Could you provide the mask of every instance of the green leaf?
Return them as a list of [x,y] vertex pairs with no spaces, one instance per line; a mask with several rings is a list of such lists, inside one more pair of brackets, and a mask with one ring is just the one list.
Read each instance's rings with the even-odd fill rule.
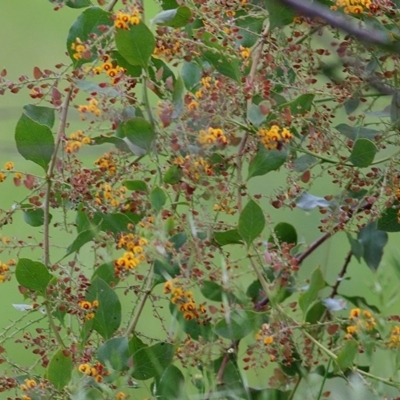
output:
[[32,161],[40,166],[45,170],[46,170],[53,154],[55,148],[53,135],[51,129],[46,125],[41,124],[32,119],[24,113],[20,118],[15,129],[15,138],[18,151],[26,160]]
[[117,234],[122,232],[126,232],[129,230],[128,227],[129,224],[136,224],[142,219],[142,215],[139,215],[131,212],[117,213],[109,213],[95,212],[92,217],[92,224],[94,223],[98,225],[101,231],[107,232],[111,232]]
[[[280,244],[281,243],[285,242],[287,243],[296,245],[297,243],[297,233],[294,227],[290,224],[283,222],[281,222],[276,225],[274,229],[275,234]],[[273,238],[271,236],[270,241],[273,241]]]
[[171,165],[165,173],[163,178],[163,182],[167,184],[173,184],[171,185],[178,183],[182,179],[183,173],[182,169],[180,166],[176,165]]
[[101,27],[106,26],[112,26],[113,22],[110,17],[112,15],[98,7],[90,7],[81,14],[70,28],[67,39],[67,50],[70,57],[74,64],[74,67],[77,68],[85,63],[93,62],[98,58],[97,49],[95,47],[91,49],[91,53],[88,57],[77,60],[74,57],[75,51],[72,47],[72,44],[76,42],[77,37],[83,43],[87,41],[93,42],[93,37],[98,37],[104,35],[104,32],[102,32]]
[[274,171],[280,168],[285,162],[288,154],[286,150],[267,150],[261,143],[256,154],[256,155],[249,164],[247,180],[256,176],[261,176],[266,174],[269,172]]
[[114,264],[113,262],[109,262],[103,264],[96,268],[93,274],[91,279],[93,280],[94,278],[99,277],[111,287],[114,287],[119,283],[120,279],[115,276],[115,269]]
[[[20,206],[22,207],[24,221],[29,225],[34,227],[38,227],[43,225],[44,223],[44,210],[41,208],[37,208],[33,206],[30,204],[24,204]],[[52,217],[53,216],[49,215],[49,221],[51,221]]]
[[247,111],[247,118],[255,127],[259,127],[261,124],[265,122],[266,116],[261,111],[259,106],[255,104],[251,104]]
[[193,62],[188,62],[184,61],[182,66],[181,75],[186,88],[189,91],[193,91],[199,83],[200,82],[202,70],[197,63]]
[[236,21],[237,26],[240,28],[237,37],[240,37],[237,40],[237,44],[249,48],[253,46],[257,41],[261,34],[264,21],[264,18],[262,18],[251,16],[247,16],[244,12],[242,15],[238,15],[242,13],[238,12],[235,16],[237,18]]
[[57,390],[62,390],[70,381],[73,368],[73,363],[71,355],[69,351],[65,349],[60,348],[53,356],[49,363],[47,370],[47,379],[54,385]]
[[364,250],[362,256],[368,267],[374,271],[376,271],[380,263],[383,256],[383,249],[386,245],[388,241],[388,233],[377,229],[377,223],[373,221],[359,231],[358,238],[359,241],[362,245]]
[[270,30],[277,28],[283,27],[283,26],[291,24],[296,15],[294,10],[291,6],[286,5],[279,0],[265,0],[264,3],[265,8],[267,9],[269,14]]
[[[400,232],[400,224],[398,221],[398,209],[396,208],[390,207],[385,210],[380,216],[380,217],[377,222],[377,229],[387,232]],[[397,203],[394,204],[397,205]]]
[[154,187],[150,194],[150,202],[154,210],[158,213],[162,210],[166,202],[167,198],[167,196],[164,190],[159,187]]
[[146,380],[158,375],[158,376],[162,375],[165,370],[172,361],[175,351],[174,346],[171,344],[163,342],[159,342],[152,346],[141,348],[132,354],[133,366],[132,378],[139,380]]
[[307,170],[314,165],[318,163],[318,159],[313,156],[307,154],[299,157],[294,160],[294,170],[299,173],[303,172]]
[[163,372],[159,379],[156,380],[155,385],[155,391],[154,395],[157,399],[162,400],[174,400],[178,399],[183,400],[187,398],[186,394],[184,377],[180,369],[175,366],[171,364]]
[[261,208],[255,201],[251,199],[246,205],[242,211],[239,218],[238,231],[240,235],[247,245],[248,248],[256,237],[260,235],[263,230],[265,226],[265,218]]
[[209,48],[209,50],[203,50],[203,55],[204,59],[210,63],[219,73],[232,79],[239,83],[241,78],[240,69],[239,67],[240,63],[237,58],[232,59],[224,55],[225,49],[223,46],[217,43],[217,39],[211,33],[205,32],[202,37],[203,45],[204,43],[205,48]]
[[79,8],[83,8],[91,6],[91,1],[89,0],[67,0],[65,3],[68,7],[77,9]]
[[343,347],[342,348],[339,353],[336,361],[338,368],[342,371],[352,368],[354,360],[358,352],[358,343],[354,340],[346,340]]
[[125,186],[128,190],[135,191],[141,191],[147,193],[148,191],[147,185],[145,181],[139,180],[128,180],[123,182],[123,186]]
[[260,314],[256,313],[252,311],[247,311],[238,309],[231,312],[227,318],[222,319],[216,323],[213,330],[218,335],[224,338],[231,340],[239,340],[243,338],[252,332],[260,319]]
[[[219,389],[223,394],[222,399],[230,400],[249,399],[247,386],[243,381],[237,362],[233,354],[226,363],[223,356],[218,359],[214,361],[213,370],[216,377],[218,372],[222,371],[221,383],[222,384],[218,385]],[[224,364],[222,368],[222,363]]]
[[121,321],[121,304],[117,295],[111,287],[99,277],[95,277],[92,281],[91,285],[88,290],[87,297],[86,295],[87,300],[91,302],[95,300],[99,301],[99,306],[95,311],[95,315],[93,319],[93,329],[99,333],[105,340],[110,339],[115,331],[119,328]]
[[203,283],[200,287],[200,290],[204,297],[212,301],[221,302],[222,302],[225,297],[230,303],[238,301],[235,296],[231,293],[226,291],[222,286],[215,282],[206,280]]
[[242,244],[243,242],[238,230],[236,229],[232,229],[232,230],[216,232],[213,232],[214,238],[218,245],[222,246],[230,244]]
[[114,145],[118,149],[127,153],[130,153],[131,151],[128,146],[123,139],[113,136],[111,137],[103,136],[92,137],[92,144],[96,145],[100,145],[106,143],[110,143]]
[[126,59],[132,66],[140,66],[146,69],[150,58],[155,48],[155,40],[154,36],[148,27],[142,22],[137,25],[132,25],[129,30],[121,29],[117,29],[115,36],[115,42],[118,50],[122,57]]
[[342,134],[350,139],[354,141],[360,138],[374,140],[376,136],[380,134],[380,132],[379,131],[374,129],[366,128],[359,126],[353,127],[346,124],[340,124],[335,127],[336,131],[337,130]]
[[326,285],[321,269],[319,267],[313,271],[311,278],[309,286],[307,290],[300,296],[299,301],[299,305],[305,316],[310,305],[317,299],[319,291],[323,289]]
[[360,262],[364,252],[364,248],[362,244],[359,240],[352,237],[351,234],[347,232],[346,234],[350,244],[352,253],[356,258],[359,262]]
[[290,400],[290,398],[292,391],[289,390],[284,392],[284,391],[277,389],[264,388],[262,389],[249,388],[250,399],[253,400]]
[[325,305],[320,301],[318,301],[312,305],[308,310],[306,313],[305,318],[305,322],[309,323],[310,324],[315,324],[319,322],[324,314],[326,310],[326,309]]
[[315,96],[311,94],[303,94],[293,101],[287,104],[283,104],[279,107],[283,108],[288,106],[290,110],[292,115],[296,115],[301,114],[301,115],[309,111],[310,111]]
[[360,296],[348,296],[341,294],[341,298],[342,297],[349,302],[357,307],[362,308],[367,308],[378,314],[382,313],[381,312],[377,307],[369,303],[368,302],[364,297]]
[[175,250],[179,250],[186,242],[187,240],[187,236],[185,232],[182,232],[178,233],[169,238],[169,242],[172,243],[175,249]]
[[163,261],[156,259],[154,262],[154,277],[153,282],[154,286],[167,281],[173,278],[180,273],[180,269],[179,265],[175,264],[172,265],[165,261]]
[[75,252],[78,252],[82,246],[83,246],[97,236],[99,230],[95,228],[91,228],[91,229],[80,232],[73,242],[67,249],[67,251],[65,256],[67,256]]
[[98,348],[97,353],[98,360],[105,366],[111,366],[114,370],[121,371],[128,369],[128,363],[130,356],[128,345],[128,341],[126,337],[115,337],[110,339],[104,343]]
[[178,4],[176,0],[161,0],[161,6],[163,10],[174,9],[178,8],[179,5]]
[[191,12],[189,8],[185,6],[179,6],[178,8],[165,10],[156,15],[151,21],[153,23],[164,26],[168,26],[174,28],[179,28],[183,27],[188,24],[191,17]]
[[116,62],[118,66],[124,68],[125,70],[125,74],[136,78],[136,77],[140,77],[142,73],[142,66],[132,65],[117,51],[115,50],[111,52],[111,58]]
[[18,262],[16,268],[15,274],[17,280],[20,285],[26,288],[44,293],[49,283],[53,277],[49,272],[45,265],[40,262],[36,262],[26,258],[21,258]]
[[373,142],[367,139],[360,138],[356,140],[352,149],[351,156],[350,154],[349,160],[354,166],[362,168],[370,166],[374,159],[375,155],[377,152],[377,148]]
[[360,98],[358,94],[356,92],[356,94],[349,98],[344,104],[345,110],[347,115],[349,115],[355,111],[359,106],[361,102],[360,103]]
[[33,105],[26,105],[22,108],[24,109],[24,113],[27,117],[41,125],[44,125],[51,129],[53,128],[55,121],[55,108],[44,107]]
[[143,153],[138,155],[149,153],[152,147],[156,134],[151,124],[142,117],[136,117],[126,121],[123,125],[123,130],[125,135],[128,140],[132,145],[137,147]]

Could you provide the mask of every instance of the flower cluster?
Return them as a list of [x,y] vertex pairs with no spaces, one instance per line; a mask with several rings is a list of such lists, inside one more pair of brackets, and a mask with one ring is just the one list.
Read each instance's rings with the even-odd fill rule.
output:
[[79,306],[81,309],[86,311],[85,319],[89,320],[94,318],[95,314],[95,310],[99,307],[99,303],[96,299],[92,302],[86,300],[82,300],[79,302]]
[[184,157],[184,158],[180,156],[175,158],[173,163],[181,167],[183,172],[187,177],[195,182],[197,182],[203,174],[209,176],[213,176],[213,170],[212,165],[207,162],[203,157],[198,157],[194,158],[191,154]]
[[391,348],[398,348],[400,345],[400,326],[394,326],[391,331],[391,333],[389,339],[388,347]]
[[274,125],[269,129],[259,129],[258,134],[260,137],[263,144],[267,149],[271,150],[275,149],[280,150],[283,144],[289,143],[293,136],[287,128],[281,129],[278,125]]
[[90,98],[89,101],[90,102],[86,105],[80,105],[78,106],[78,110],[81,114],[81,119],[84,120],[85,120],[85,116],[83,114],[87,113],[91,113],[95,115],[96,116],[100,116],[101,114],[101,109],[98,108],[98,100],[94,98]]
[[352,13],[353,14],[360,14],[364,12],[365,10],[363,9],[369,10],[371,6],[372,2],[371,0],[336,0],[336,4],[331,8],[335,10],[338,8],[343,8],[343,11],[348,14]]
[[207,324],[209,320],[205,317],[207,312],[204,304],[197,305],[194,300],[192,292],[183,290],[182,287],[176,285],[177,281],[176,279],[173,281],[167,281],[164,286],[164,294],[171,294],[170,300],[172,304],[176,304],[178,309],[183,315],[184,319],[188,321],[193,320]]
[[240,54],[241,57],[246,60],[250,57],[251,53],[251,52],[250,48],[246,47],[240,46],[239,50]]
[[43,398],[48,396],[45,396],[46,386],[44,382],[38,382],[34,379],[24,379],[24,383],[20,384],[20,388],[24,393],[21,397],[20,396],[21,400],[30,400],[38,398]]
[[134,269],[142,262],[146,260],[146,257],[144,253],[144,248],[148,243],[147,239],[141,237],[131,233],[126,234],[122,234],[119,239],[117,245],[117,249],[125,249],[123,256],[119,257],[114,263],[114,267],[115,275],[119,277],[123,276],[130,270]]
[[78,371],[88,376],[93,377],[94,380],[99,383],[103,381],[103,377],[109,376],[109,372],[105,370],[104,366],[99,362],[97,362],[93,365],[88,364],[90,363],[84,363],[79,365],[78,367]]
[[260,341],[265,345],[272,345],[270,344],[274,343],[274,336],[272,335],[270,326],[268,324],[264,323],[259,331],[256,333],[255,338],[256,340],[260,342]]
[[91,139],[89,137],[85,136],[81,130],[78,130],[78,131],[71,133],[66,143],[65,142],[64,150],[69,154],[77,152],[84,144],[89,144],[91,143]]
[[102,58],[103,62],[100,66],[93,68],[93,72],[97,75],[99,75],[104,72],[108,77],[112,78],[112,83],[114,84],[118,82],[120,77],[127,71],[123,68],[119,66],[114,62],[111,60],[110,56],[106,55],[105,54]]
[[227,145],[228,141],[222,129],[220,128],[215,128],[209,127],[206,131],[204,130],[200,130],[199,135],[198,141],[200,145],[206,146],[210,146],[214,144],[218,145],[220,147]]
[[115,15],[114,26],[119,29],[123,29],[128,30],[131,24],[132,25],[138,25],[141,21],[140,13],[137,9],[133,9],[131,13],[127,13],[120,11]]
[[72,55],[75,60],[88,59],[90,58],[91,54],[90,48],[79,39],[81,38],[76,38],[74,42],[71,45],[71,49],[76,52]]
[[110,184],[99,184],[99,190],[95,194],[95,204],[100,205],[107,204],[113,207],[118,207],[121,202],[125,200],[125,195],[126,189],[123,185],[120,189],[113,189]]
[[[10,171],[14,169],[14,163],[9,161],[5,163],[3,168],[7,171]],[[0,172],[0,182],[4,182],[6,178],[6,175],[2,172]]]
[[116,173],[117,167],[117,166],[112,153],[105,153],[99,158],[95,161],[95,165],[99,167],[102,172],[108,172],[109,175],[113,175]]
[[346,329],[347,333],[346,338],[349,339],[355,335],[361,332],[369,332],[373,331],[376,325],[376,322],[371,312],[367,310],[362,310],[359,308],[355,308],[350,311],[349,317],[350,325]]
[[9,267],[16,264],[15,260],[11,259],[8,263],[2,263],[0,260],[0,283],[2,283],[6,281],[11,279],[11,275],[9,273]]
[[230,215],[234,215],[236,211],[229,205],[229,201],[227,198],[223,198],[220,203],[215,203],[212,210],[225,213]]
[[155,58],[161,58],[165,60],[166,61],[170,61],[179,54],[179,53],[181,49],[181,43],[178,39],[172,43],[169,41],[163,40],[162,38],[158,38],[156,42],[156,46],[154,50],[153,55]]

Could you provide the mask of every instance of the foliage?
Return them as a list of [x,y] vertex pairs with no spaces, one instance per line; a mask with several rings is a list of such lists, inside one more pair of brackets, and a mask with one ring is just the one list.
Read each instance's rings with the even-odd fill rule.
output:
[[[313,377],[313,398],[338,398],[330,383],[337,380],[382,399],[392,397],[400,387],[399,374],[400,315],[388,315],[388,304],[372,302],[368,295],[347,295],[342,289],[352,257],[363,263],[375,274],[380,270],[389,232],[400,232],[400,213],[398,47],[400,14],[395,4],[387,0],[318,1],[313,8],[299,2],[296,10],[290,1],[231,0],[224,2],[162,0],[158,14],[147,23],[147,2],[119,1],[52,0],[56,10],[73,7],[79,14],[66,36],[66,56],[53,70],[35,67],[32,78],[23,75],[16,83],[8,79],[5,68],[0,75],[0,94],[8,94],[27,88],[33,103],[24,106],[15,128],[15,143],[18,154],[39,172],[22,169],[10,159],[0,171],[0,185],[11,181],[20,200],[8,210],[0,208],[1,241],[0,282],[17,281],[23,303],[14,306],[23,314],[0,338],[0,361],[5,370],[0,391],[16,390],[21,399],[122,399],[140,396],[162,399],[284,399],[303,398],[302,391]],[[343,259],[335,280],[318,264],[305,283],[299,272],[307,259],[342,231],[349,240],[337,251]],[[292,214],[305,212],[322,214],[316,227],[321,234],[311,244],[304,240]],[[17,364],[9,348],[11,339],[36,358],[31,363]],[[19,236],[7,236],[7,230],[21,213],[25,225]],[[376,354],[380,352],[391,361],[392,371],[376,368]],[[273,178],[281,184],[271,191],[268,182]],[[99,155],[93,164],[89,159],[89,149]],[[257,387],[252,382],[256,376],[264,377]],[[72,118],[74,111],[80,114],[79,124]],[[32,256],[31,248],[41,251]]]

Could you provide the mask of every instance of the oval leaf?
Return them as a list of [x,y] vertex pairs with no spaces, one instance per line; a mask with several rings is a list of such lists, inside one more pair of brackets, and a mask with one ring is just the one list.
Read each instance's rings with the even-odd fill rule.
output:
[[287,158],[287,150],[268,150],[262,145],[260,145],[256,154],[256,155],[250,163],[248,170],[248,175],[247,180],[253,177],[265,175],[269,172],[276,170],[283,165]]
[[172,344],[160,342],[150,347],[144,347],[132,354],[134,369],[132,373],[132,377],[139,380],[146,380],[157,375],[159,376],[163,374],[168,365],[172,362],[175,350]]
[[36,262],[26,258],[22,258],[18,261],[15,272],[18,283],[22,286],[29,289],[38,291],[42,293],[44,292],[48,284],[53,277],[49,272],[45,265],[40,262]]
[[338,367],[341,371],[345,371],[346,369],[350,369],[353,365],[354,358],[355,358],[358,352],[358,343],[354,340],[347,340],[342,348],[339,353],[336,361]]
[[167,198],[165,191],[159,187],[156,187],[151,191],[150,196],[150,202],[153,208],[157,213],[160,212],[163,208],[166,202]]
[[47,373],[47,378],[58,390],[62,390],[70,381],[73,368],[73,364],[71,354],[64,349],[59,349],[54,355],[50,361],[48,366]]
[[93,319],[93,329],[106,339],[110,339],[115,331],[119,328],[121,321],[121,304],[117,295],[113,289],[98,276],[93,279],[86,298],[89,301],[98,300],[99,305],[95,312],[95,315]]
[[261,234],[265,226],[265,218],[261,208],[254,200],[250,200],[246,205],[242,211],[239,218],[238,231],[240,235],[249,248],[250,245],[257,236]]
[[[297,243],[297,233],[294,227],[290,224],[283,222],[281,222],[276,225],[274,229],[274,232],[280,244],[284,242],[296,245]],[[273,238],[271,236],[270,241],[273,241]]]
[[24,113],[18,121],[15,131],[15,138],[18,151],[25,159],[32,161],[40,166],[45,170],[46,170],[54,151],[54,138],[51,129],[47,126],[39,123],[30,118],[29,116]]
[[376,271],[380,263],[383,256],[383,249],[386,245],[388,241],[388,236],[387,232],[381,231],[377,229],[377,222],[372,222],[360,230],[358,237],[358,241],[362,244],[363,248],[363,252],[362,257],[370,269]]
[[376,152],[377,154],[377,149],[374,143],[370,140],[361,138],[356,140],[353,147],[349,160],[354,166],[362,168],[370,166],[374,159]]
[[377,222],[377,228],[382,231],[389,232],[400,232],[400,224],[398,220],[398,209],[396,208],[387,208],[381,215],[378,221]]
[[125,122],[123,126],[123,130],[125,135],[129,142],[138,148],[145,152],[144,154],[148,153],[151,149],[155,136],[155,132],[150,123],[141,117],[135,117]]
[[146,69],[150,58],[155,48],[155,39],[149,28],[142,22],[137,25],[132,25],[129,30],[118,29],[115,36],[115,42],[118,50],[122,57],[133,66],[140,66]]
[[314,301],[317,298],[319,291],[323,289],[326,285],[321,269],[318,267],[313,273],[311,277],[310,283],[308,289],[300,296],[299,301],[299,306],[305,315],[309,307]]
[[128,363],[130,356],[128,346],[128,341],[126,337],[120,337],[116,338],[112,338],[100,346],[97,351],[97,355],[100,362],[104,365],[110,365],[113,369],[118,371],[122,371],[128,368]]

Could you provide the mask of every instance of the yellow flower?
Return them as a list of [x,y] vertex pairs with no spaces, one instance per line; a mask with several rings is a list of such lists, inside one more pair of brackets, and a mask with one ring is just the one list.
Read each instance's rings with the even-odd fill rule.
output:
[[4,169],[8,170],[12,170],[14,167],[14,163],[9,161],[10,162],[6,162],[4,166]]

